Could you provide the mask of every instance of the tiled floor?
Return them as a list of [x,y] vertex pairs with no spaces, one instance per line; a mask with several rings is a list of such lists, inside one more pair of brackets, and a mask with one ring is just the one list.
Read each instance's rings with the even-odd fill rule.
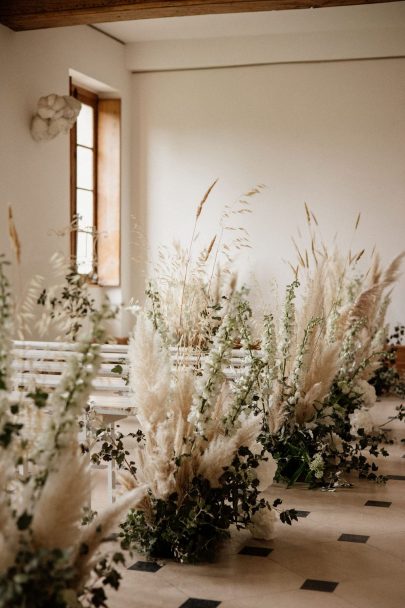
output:
[[[234,533],[230,542],[223,547],[216,563],[195,566],[178,564],[170,562],[146,563],[145,557],[140,555],[132,559],[123,575],[123,582],[117,594],[110,593],[110,608],[263,608],[405,608],[405,479],[395,479],[405,475],[405,462],[401,458],[405,451],[405,445],[399,441],[405,434],[405,424],[397,421],[389,425],[395,445],[389,447],[390,457],[381,461],[380,471],[393,476],[384,487],[354,478],[355,487],[334,492],[311,491],[300,485],[288,490],[281,486],[272,486],[271,498],[282,497],[284,507],[295,507],[301,511],[299,521],[291,526],[279,524],[275,540],[266,542],[254,541],[248,533]],[[383,422],[398,402],[386,400],[373,408],[373,416],[376,421]],[[96,476],[100,483],[106,471],[96,471]],[[100,498],[100,484],[95,494]]]

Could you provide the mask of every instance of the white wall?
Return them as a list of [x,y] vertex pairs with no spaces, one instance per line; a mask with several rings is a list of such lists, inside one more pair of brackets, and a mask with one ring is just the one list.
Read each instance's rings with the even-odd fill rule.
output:
[[405,56],[405,1],[394,2],[308,9],[285,10],[163,19],[103,24],[104,30],[126,41],[126,65],[132,72],[253,65],[267,63],[277,63]]
[[[283,260],[294,256],[289,236],[304,224],[303,201],[307,201],[318,217],[326,240],[338,232],[343,242],[348,242],[358,210],[363,213],[355,247],[378,245],[387,261],[404,247],[405,209],[405,58],[322,62],[331,50],[325,42],[317,46],[316,63],[307,63],[303,54],[300,63],[129,75],[125,65],[135,48],[124,46],[86,26],[15,33],[0,25],[0,251],[9,252],[6,221],[6,203],[12,203],[23,247],[23,281],[34,273],[42,272],[52,252],[63,245],[50,231],[69,225],[69,144],[66,135],[41,145],[32,141],[28,127],[39,96],[53,92],[67,93],[69,70],[76,70],[118,91],[123,100],[122,199],[122,288],[111,292],[116,301],[127,301],[131,295],[142,298],[144,261],[147,250],[155,254],[159,244],[180,236],[185,242],[190,234],[196,205],[209,184],[217,177],[221,179],[207,204],[202,228],[207,241],[215,230],[222,207],[256,183],[267,183],[268,189],[254,202],[255,212],[246,222],[254,247],[250,255],[250,267],[262,284],[274,276],[283,284],[290,278]],[[337,53],[337,40],[350,39],[351,54],[355,56],[356,40],[361,40],[361,56],[386,56],[393,44],[387,29],[397,32],[395,16],[387,13],[387,20],[364,21],[354,22],[342,8],[340,21],[330,21],[330,42]],[[391,318],[405,321],[403,279],[395,294]],[[191,62],[201,43],[175,45]],[[145,242],[137,246],[133,229],[133,215],[144,232]],[[237,61],[246,39],[233,40],[235,52],[227,61]],[[117,326],[117,334],[126,334],[129,324],[124,320]],[[304,20],[321,13],[300,11]],[[373,30],[371,38],[362,29],[362,24]],[[171,68],[163,51],[164,67]],[[311,33],[309,21],[303,31]],[[62,247],[68,251],[67,239]],[[244,276],[251,280],[245,267]]]
[[[129,185],[130,157],[130,77],[124,66],[124,46],[87,26],[16,33],[0,25],[0,250],[9,253],[6,222],[7,202],[13,205],[15,219],[22,243],[22,284],[35,273],[43,273],[51,255],[57,248],[68,254],[68,237],[63,240],[50,235],[51,231],[68,226],[70,220],[69,183],[69,136],[60,135],[50,142],[37,143],[32,140],[29,130],[30,120],[40,96],[52,93],[69,94],[69,70],[73,69],[111,87],[122,99],[122,267],[123,289],[109,290],[114,301],[127,300],[131,291],[128,279],[130,272],[130,189]],[[116,328],[117,335],[126,334],[126,328],[119,322]]]
[[[250,266],[259,281],[263,283],[275,276],[282,285],[291,277],[284,260],[294,257],[290,236],[305,224],[303,202],[307,202],[318,216],[324,238],[329,241],[337,231],[341,244],[349,243],[357,212],[363,213],[353,249],[378,247],[386,262],[405,247],[405,58],[396,59],[288,64],[141,74],[133,75],[134,149],[134,187],[140,220],[145,229],[150,250],[154,254],[159,244],[178,236],[185,243],[190,235],[196,205],[209,184],[218,176],[220,181],[205,209],[205,234],[207,242],[216,228],[220,208],[256,183],[264,183],[269,187],[254,203],[255,211],[246,223],[254,247],[250,255]],[[405,321],[405,283],[403,279],[395,292],[390,319]]]

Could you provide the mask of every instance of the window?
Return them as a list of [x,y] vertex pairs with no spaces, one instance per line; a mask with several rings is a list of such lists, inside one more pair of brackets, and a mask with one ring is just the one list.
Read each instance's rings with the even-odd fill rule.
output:
[[73,131],[72,154],[72,201],[71,210],[73,225],[78,228],[72,231],[72,255],[79,273],[89,275],[92,280],[96,281],[97,277],[96,261],[97,257],[96,239],[97,223],[97,127],[98,99],[97,95],[78,87],[74,87],[73,95],[83,104]]
[[102,99],[92,92],[71,84],[71,94],[81,101],[82,107],[75,125],[71,132],[71,218],[74,228],[71,234],[71,254],[79,273],[88,276],[92,282],[107,286],[118,286],[120,281],[120,99]]

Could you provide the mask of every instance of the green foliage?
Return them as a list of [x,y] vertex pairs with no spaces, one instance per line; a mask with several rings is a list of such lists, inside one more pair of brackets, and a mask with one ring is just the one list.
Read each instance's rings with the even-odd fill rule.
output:
[[0,255],[0,390],[7,390],[10,340],[9,331],[9,326],[11,321],[12,307],[11,294],[9,281],[6,274],[6,268],[9,264],[2,253]]
[[48,393],[40,388],[41,387],[36,387],[34,391],[27,394],[27,397],[32,399],[36,407],[40,409],[46,406],[48,401],[49,393]]
[[24,425],[7,420],[2,425],[0,429],[0,447],[6,449],[10,445],[12,441],[14,436],[19,434]]
[[280,521],[285,524],[292,525],[293,520],[294,521],[298,521],[298,517],[297,512],[295,509],[291,509],[283,511],[280,514]]
[[380,364],[370,381],[374,387],[377,395],[379,396],[391,394],[399,396],[401,398],[405,398],[405,378],[398,371],[395,366],[396,356],[396,347],[402,344],[404,340],[405,330],[405,325],[396,325],[392,333],[387,340],[387,350],[382,353],[380,357]]
[[[125,446],[125,438],[133,438],[139,443],[143,440],[144,436],[140,429],[135,433],[129,433],[126,435],[117,430],[112,436],[108,427],[97,429],[95,433],[97,442],[95,444],[99,446],[99,450],[92,453],[91,459],[93,463],[99,465],[102,461],[107,462],[114,461],[119,467],[123,467],[132,474],[136,473],[135,463],[130,458],[130,452]],[[117,429],[119,428],[117,424]]]
[[160,296],[158,290],[154,288],[150,281],[146,290],[145,289],[145,294],[149,300],[151,308],[148,312],[148,317],[152,322],[154,327],[159,333],[161,337],[164,344],[167,344],[168,338],[168,333],[169,333],[166,320],[162,312],[162,308]]
[[259,496],[258,486],[259,482],[256,478],[252,479],[251,470],[258,466],[260,458],[245,447],[241,447],[230,466],[225,469],[218,487],[212,487],[207,479],[201,476],[195,476],[181,498],[175,493],[164,500],[150,496],[151,513],[140,510],[131,510],[121,527],[122,548],[135,548],[152,557],[170,557],[181,562],[195,562],[211,560],[220,542],[229,536],[229,527],[234,524],[239,529],[246,528],[251,522],[253,515],[261,509],[271,508],[265,498]]
[[111,372],[117,375],[124,380],[126,386],[129,384],[129,373],[124,373],[124,368],[123,366],[125,362],[124,358],[123,360],[122,358],[121,363],[116,364],[111,370]]
[[[312,487],[321,487],[331,489],[341,486],[350,486],[351,484],[345,481],[343,475],[356,471],[359,477],[380,483],[385,482],[386,478],[377,474],[378,466],[369,460],[369,456],[389,456],[384,444],[391,442],[379,429],[367,435],[361,427],[356,435],[352,435],[349,415],[361,406],[361,396],[356,393],[342,393],[336,384],[328,401],[327,407],[319,407],[314,417],[308,424],[301,425],[285,426],[277,436],[267,437],[266,449],[271,450],[278,463],[276,480],[285,483],[290,487],[299,481],[307,483]],[[401,407],[396,417],[405,419],[405,408]],[[327,416],[323,416],[326,410]]]
[[[37,303],[45,308],[50,319],[57,324],[60,324],[63,329],[65,337],[75,341],[79,339],[81,331],[90,317],[97,313],[96,301],[91,297],[88,287],[88,277],[78,273],[74,266],[71,266],[65,275],[63,283],[55,288],[48,289],[44,288],[37,299]],[[105,319],[112,319],[117,315],[117,310],[108,305],[108,316],[104,308]]]
[[0,575],[0,608],[51,608],[65,608],[69,606],[81,606],[81,603],[72,603],[72,599],[77,597],[74,588],[74,579],[75,573],[73,569],[69,567],[69,552],[58,549],[49,550],[41,549],[34,551],[27,546],[20,549],[16,556],[15,562],[5,573]]
[[22,545],[16,556],[14,564],[5,572],[0,575],[0,608],[74,608],[107,607],[105,587],[118,588],[121,576],[117,570],[117,566],[124,563],[124,558],[121,552],[114,553],[110,558],[101,557],[94,567],[94,578],[89,586],[84,586],[78,598],[77,591],[77,572],[71,567],[72,555],[72,549],[62,550],[58,548],[52,549],[40,549],[34,550],[28,545]]
[[[21,392],[21,400],[14,401],[9,392],[9,379],[11,372],[9,362],[12,328],[11,292],[4,270],[6,262],[0,255],[0,392],[0,451],[2,515],[0,522],[4,568],[0,573],[0,608],[76,608],[107,607],[105,587],[118,588],[120,577],[117,567],[124,559],[120,551],[109,557],[104,555],[84,566],[81,562],[82,556],[93,557],[94,545],[90,548],[80,543],[81,531],[78,524],[76,538],[68,548],[46,548],[34,532],[33,523],[44,486],[49,480],[49,473],[55,469],[63,478],[64,468],[57,469],[62,451],[76,446],[77,418],[83,410],[99,361],[97,343],[105,340],[104,322],[113,314],[107,304],[102,304],[99,310],[92,310],[88,302],[82,301],[78,308],[84,318],[89,315],[90,335],[76,348],[81,356],[70,358],[58,385],[51,395],[38,388],[25,395]],[[29,449],[29,437],[20,418],[26,405],[24,399],[30,399],[35,409],[42,410],[50,400],[55,416],[47,419],[41,450]],[[68,275],[66,288],[61,293],[61,300],[52,302],[55,312],[63,300],[67,300],[72,322],[75,314],[74,301],[79,299],[80,286]],[[15,467],[27,461],[34,465],[23,475],[18,475]],[[52,538],[53,529],[50,525],[47,537]],[[72,326],[75,333],[82,325]],[[93,515],[87,513],[87,524]],[[59,498],[63,499],[63,488]]]

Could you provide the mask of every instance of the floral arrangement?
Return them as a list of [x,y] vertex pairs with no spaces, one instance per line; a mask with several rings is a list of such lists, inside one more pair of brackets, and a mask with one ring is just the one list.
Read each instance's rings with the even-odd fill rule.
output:
[[[41,336],[48,335],[52,332],[60,339],[77,341],[82,333],[89,329],[89,319],[96,310],[96,303],[89,290],[88,277],[79,273],[74,264],[69,261],[60,253],[54,253],[50,260],[52,274],[49,286],[45,286],[45,277],[38,275],[34,276],[30,281],[22,298],[16,302],[16,331],[21,339],[32,334],[33,327]],[[109,315],[112,319],[116,313],[111,306]]]
[[[78,443],[78,420],[85,408],[99,360],[97,343],[104,339],[103,323],[108,313],[104,307],[91,315],[90,332],[79,344],[77,354],[71,358],[57,388],[50,396],[39,389],[27,394],[14,394],[10,388],[10,351],[13,328],[13,308],[11,292],[5,271],[7,262],[1,256],[0,266],[0,607],[61,608],[106,606],[106,587],[118,588],[120,577],[117,567],[124,559],[122,552],[105,553],[99,551],[100,544],[116,523],[121,513],[142,499],[144,491],[142,487],[126,496],[86,525],[81,524],[88,502],[91,483],[87,456],[83,455]],[[32,433],[27,424],[27,408],[34,410],[41,421],[41,433],[32,443]],[[27,455],[27,443],[31,447]]]
[[[121,453],[121,483],[129,490],[144,484],[149,490],[141,504],[130,512],[122,526],[121,536],[124,548],[135,547],[153,557],[171,557],[183,563],[211,559],[220,541],[228,537],[230,526],[250,529],[253,535],[262,538],[271,538],[276,517],[275,509],[281,501],[277,500],[270,504],[265,492],[272,482],[277,464],[258,439],[261,433],[262,421],[256,408],[252,408],[254,378],[261,371],[249,364],[234,384],[227,382],[225,374],[236,334],[247,321],[250,309],[239,293],[232,300],[211,347],[195,370],[179,362],[173,367],[169,351],[151,321],[141,314],[137,321],[134,338],[130,345],[130,384],[139,422],[136,446]],[[289,523],[297,517],[291,509],[281,514],[281,520]],[[110,451],[106,441],[96,458],[109,458]],[[122,444],[109,447],[116,451]]]
[[[324,300],[320,281],[311,281],[305,305],[298,310],[295,303],[299,282],[296,280],[287,287],[284,305],[279,315],[269,314],[264,317],[262,346],[264,367],[261,373],[259,385],[259,399],[263,402],[264,420],[263,443],[272,452],[278,463],[276,479],[292,484],[299,479],[311,482],[319,476],[319,453],[324,451],[325,440],[329,440],[333,424],[332,408],[326,403],[338,368],[338,348],[324,339],[325,325]],[[325,269],[321,267],[318,272],[321,277]]]
[[[273,323],[266,332],[277,337],[265,341],[265,347],[274,363],[269,377],[277,382],[269,390],[272,406],[276,398],[276,412],[284,409],[285,421],[279,434],[269,437],[280,466],[276,477],[290,484],[300,480],[332,488],[346,484],[341,475],[354,469],[362,476],[380,481],[384,478],[376,475],[377,467],[374,462],[370,463],[364,452],[374,456],[389,455],[383,444],[388,441],[381,429],[375,429],[369,411],[376,401],[375,389],[369,382],[378,364],[386,334],[385,315],[389,300],[388,290],[397,279],[402,255],[398,256],[384,271],[376,254],[367,275],[353,277],[353,272],[364,251],[345,257],[335,251],[331,255],[325,245],[319,247],[312,233],[310,253],[297,250],[299,263],[294,270],[297,276],[300,265],[303,271],[306,289],[301,307],[297,311],[294,304],[298,281],[288,287],[280,331]],[[318,222],[312,212],[306,207],[308,225]],[[397,417],[403,418],[402,408]]]
[[236,274],[233,269],[234,259],[238,252],[250,247],[247,231],[243,226],[235,225],[235,220],[243,215],[251,212],[251,199],[262,191],[263,186],[259,185],[247,192],[239,199],[225,206],[219,224],[219,230],[212,237],[207,246],[196,252],[196,244],[199,238],[198,227],[202,213],[210,195],[216,184],[217,180],[209,187],[196,209],[193,228],[188,247],[184,248],[178,242],[172,247],[160,247],[159,257],[146,291],[149,302],[148,313],[155,326],[160,332],[164,341],[170,346],[203,349],[209,346],[227,311],[227,304],[236,286]]
[[[273,310],[263,316],[260,351],[254,337],[258,321],[253,317],[246,290],[220,292],[210,316],[207,286],[211,283],[200,267],[194,273],[191,255],[194,233],[188,253],[177,248],[177,263],[169,264],[162,254],[162,267],[174,267],[173,277],[168,269],[165,280],[149,288],[150,304],[146,314],[140,314],[130,352],[130,383],[139,421],[134,447],[126,446],[124,435],[109,439],[100,428],[101,450],[92,456],[94,460],[115,458],[121,467],[121,483],[129,491],[144,483],[149,490],[140,506],[131,510],[120,528],[124,548],[135,547],[154,557],[173,557],[180,561],[197,561],[211,557],[220,541],[228,536],[231,525],[250,529],[256,537],[269,538],[272,534],[278,499],[271,504],[264,493],[273,479],[291,484],[300,481],[330,489],[350,485],[343,476],[354,469],[362,477],[384,481],[371,457],[388,455],[385,444],[389,441],[381,429],[375,429],[369,410],[375,402],[375,391],[369,382],[377,366],[386,335],[385,315],[389,300],[388,291],[397,279],[402,256],[398,256],[384,271],[376,254],[365,276],[354,274],[364,251],[345,257],[312,240],[310,252],[299,253],[299,265],[294,269],[295,279],[287,288],[282,310]],[[242,347],[238,369],[232,369],[232,348],[237,344]],[[293,510],[279,515],[287,524],[296,517]],[[215,238],[200,259],[206,262],[214,248]],[[209,194],[211,187],[197,210],[196,224]],[[316,223],[316,217],[307,209],[307,219]],[[303,291],[297,278],[301,265]],[[405,418],[404,408],[399,409],[397,418]],[[177,346],[175,358],[169,348]]]

